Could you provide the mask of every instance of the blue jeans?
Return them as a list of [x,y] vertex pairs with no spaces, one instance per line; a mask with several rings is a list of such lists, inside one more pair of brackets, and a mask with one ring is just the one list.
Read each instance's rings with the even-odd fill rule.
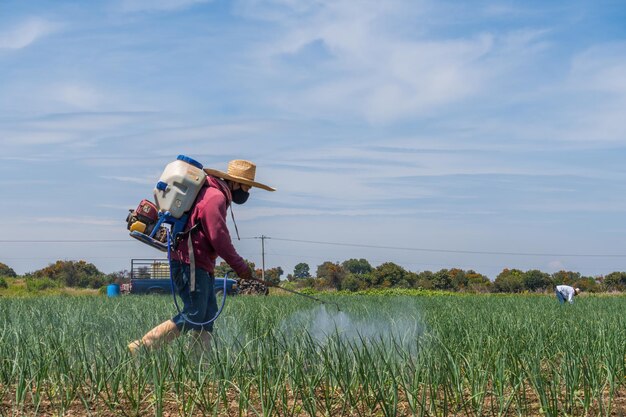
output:
[[183,307],[181,312],[172,318],[179,331],[184,332],[191,330],[204,330],[210,332],[213,330],[213,322],[202,326],[195,325],[186,321],[183,315],[190,320],[200,324],[213,318],[217,312],[218,308],[214,288],[214,276],[201,268],[196,267],[195,287],[195,291],[190,291],[190,265],[177,261],[172,261],[170,265],[173,280],[178,294],[183,302]]
[[558,300],[560,304],[564,304],[565,300],[565,297],[557,290],[555,290],[556,295]]

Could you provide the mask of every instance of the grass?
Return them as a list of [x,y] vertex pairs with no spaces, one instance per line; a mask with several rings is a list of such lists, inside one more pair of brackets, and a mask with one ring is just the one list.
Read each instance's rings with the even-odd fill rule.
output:
[[29,288],[28,289],[27,280],[23,278],[17,278],[5,277],[7,288],[0,287],[0,297],[16,298],[29,297],[51,296],[56,295],[98,295],[98,290],[93,289],[75,288],[66,287],[48,288],[41,290]]
[[159,296],[128,296],[113,298],[83,296],[0,299],[0,389],[0,415],[244,415],[465,416],[572,415],[617,416],[626,414],[626,297],[586,297],[561,307],[553,297],[343,295],[320,295],[341,305],[341,312],[295,297],[232,297],[217,323],[213,350],[201,355],[190,346],[188,338],[181,338],[166,348],[131,358],[126,351],[126,344],[174,313],[171,298]]

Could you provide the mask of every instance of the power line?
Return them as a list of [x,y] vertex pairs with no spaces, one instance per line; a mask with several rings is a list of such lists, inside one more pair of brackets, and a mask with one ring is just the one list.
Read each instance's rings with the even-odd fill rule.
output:
[[[558,253],[509,252],[497,251],[480,251],[462,250],[408,247],[374,245],[340,242],[319,241],[262,236],[260,237],[247,237],[241,238],[246,240],[251,239],[269,239],[288,242],[327,245],[349,247],[356,247],[374,249],[399,250],[410,251],[436,253],[447,253],[466,254],[489,255],[526,256],[551,257],[577,257],[600,258],[626,258],[626,254],[582,254]],[[6,240],[0,240],[0,243],[106,243],[127,243],[134,242],[134,240],[124,239],[57,239],[43,240],[39,239],[17,240]]]
[[15,240],[0,240],[0,243],[101,243],[124,242],[134,242],[133,240],[123,239],[78,239],[56,240],[23,240],[17,239]]
[[554,253],[541,253],[519,252],[480,251],[458,250],[439,249],[386,246],[373,245],[350,243],[345,243],[318,241],[292,239],[269,237],[264,238],[280,241],[315,244],[339,246],[359,247],[364,248],[379,249],[400,250],[426,252],[443,253],[471,254],[490,255],[530,256],[559,257],[595,257],[618,258],[626,258],[626,254],[576,254]]
[[[266,251],[266,255],[270,255],[274,256],[283,257],[296,258],[303,261],[320,260],[329,261],[329,256],[322,256],[300,255],[271,252]],[[408,265],[420,267],[445,267],[448,263],[441,262],[439,263],[411,262],[402,262],[403,265]],[[501,265],[493,265],[471,264],[473,265],[455,263],[455,267],[472,268],[497,268]],[[373,264],[380,264],[391,261],[389,259],[373,258],[368,257],[368,261]]]
[[[59,260],[58,257],[54,256],[50,256],[46,257],[2,257],[3,260]],[[92,259],[127,259],[130,257],[128,256],[106,256],[104,257],[100,256],[90,256],[87,258]],[[77,257],[80,258],[82,257]]]

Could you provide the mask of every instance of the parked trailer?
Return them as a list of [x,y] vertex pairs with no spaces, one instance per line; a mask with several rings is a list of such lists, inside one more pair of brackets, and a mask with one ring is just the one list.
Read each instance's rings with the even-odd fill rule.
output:
[[[169,266],[167,259],[131,259],[130,283],[121,285],[121,293],[140,294],[171,294],[171,286]],[[230,278],[216,277],[214,287],[216,293],[222,292],[224,285],[224,280],[226,280],[226,290],[228,295],[235,295],[238,291],[237,281]]]

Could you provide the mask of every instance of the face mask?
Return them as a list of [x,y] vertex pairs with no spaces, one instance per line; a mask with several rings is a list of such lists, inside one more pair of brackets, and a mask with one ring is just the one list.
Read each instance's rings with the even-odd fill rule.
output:
[[245,203],[247,200],[249,196],[249,192],[244,191],[243,189],[239,188],[240,189],[232,190],[231,195],[232,193],[232,201],[235,203],[240,205]]

